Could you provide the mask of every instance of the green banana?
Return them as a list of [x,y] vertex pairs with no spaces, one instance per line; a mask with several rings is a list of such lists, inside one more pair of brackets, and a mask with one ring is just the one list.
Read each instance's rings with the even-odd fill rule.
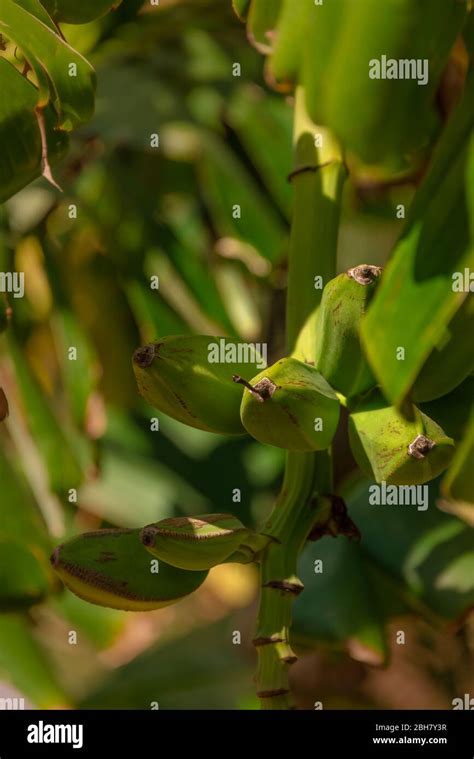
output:
[[232,375],[237,373],[247,378],[252,377],[258,369],[259,358],[255,355],[245,364],[233,360],[225,361],[225,356],[218,347],[225,344],[230,360],[238,355],[239,348],[243,345],[229,339],[207,336],[167,336],[152,344],[136,349],[133,359],[133,366],[140,393],[149,404],[175,419],[188,425],[203,430],[224,434],[245,434],[239,412],[242,393],[232,380]]
[[360,323],[376,287],[382,271],[380,267],[364,264],[353,268],[329,281],[324,290],[317,317],[315,353],[315,366],[331,386],[348,398],[364,392],[373,387],[376,383],[362,349],[360,341]]
[[448,326],[446,335],[442,345],[432,351],[416,380],[412,389],[412,399],[416,402],[425,402],[434,400],[448,394],[464,381],[474,369],[474,341],[466,339],[466,335],[472,335],[474,331],[474,299],[468,295]]
[[141,541],[149,552],[173,566],[189,570],[205,570],[222,563],[239,549],[249,532],[241,522],[231,514],[210,514],[197,517],[185,517],[169,518],[143,528],[140,534]]
[[234,381],[245,385],[241,406],[241,416],[244,427],[256,439],[261,442],[294,451],[309,451],[322,450],[329,447],[336,431],[339,419],[340,408],[337,396],[330,386],[316,369],[291,357],[281,359],[269,368],[260,373],[249,383],[238,376],[234,376]]
[[466,19],[466,3],[442,0],[365,0],[325,0],[319,4],[312,0],[284,0],[278,19],[274,51],[270,58],[270,77],[281,83],[289,80],[304,87],[308,113],[315,123],[325,124],[349,151],[368,164],[386,164],[394,170],[406,167],[408,157],[425,146],[434,135],[438,120],[433,104],[438,84],[453,45]]
[[414,485],[421,484],[433,479],[448,467],[454,452],[454,441],[448,437],[439,425],[414,406],[410,410],[413,419],[408,419],[392,406],[388,406],[379,392],[375,391],[367,397],[351,412],[349,420],[349,439],[352,452],[360,469],[378,483],[383,482],[396,485]]
[[122,0],[41,0],[42,4],[56,21],[72,24],[81,24],[90,22],[102,16],[109,11],[113,10],[121,4]]
[[159,560],[156,573],[152,567],[152,560],[140,540],[140,529],[106,529],[79,535],[57,547],[51,557],[52,566],[63,582],[74,594],[91,603],[120,610],[137,611],[157,609],[172,604],[196,590],[206,579],[207,571],[186,572]]

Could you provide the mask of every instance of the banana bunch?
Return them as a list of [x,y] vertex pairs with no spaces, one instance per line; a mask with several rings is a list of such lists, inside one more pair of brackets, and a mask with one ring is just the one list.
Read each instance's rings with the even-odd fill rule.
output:
[[359,468],[378,483],[384,482],[396,485],[413,485],[422,484],[435,478],[449,466],[454,453],[454,442],[437,423],[414,406],[405,409],[405,416],[393,406],[387,405],[381,394],[376,390],[365,397],[351,413],[349,421],[349,437],[351,449]]
[[260,51],[269,55],[267,78],[281,89],[297,85],[304,86],[308,112],[313,122],[327,125],[345,146],[367,164],[386,163],[392,170],[403,168],[407,156],[424,147],[435,134],[438,118],[433,104],[440,79],[452,48],[467,18],[467,3],[438,0],[335,0],[297,0],[234,0],[234,6],[241,18],[246,18],[249,37]]
[[[239,414],[242,391],[232,380],[234,373],[249,379],[256,373],[258,358],[245,363],[216,361],[210,362],[214,346],[219,345],[224,338],[197,335],[165,337],[155,343],[138,348],[133,355],[133,366],[140,393],[150,405],[177,420],[195,428],[217,433],[234,435],[245,434]],[[225,338],[227,348],[235,348],[234,354],[238,355],[236,342]]]
[[233,380],[245,386],[241,407],[241,419],[246,430],[260,442],[295,451],[313,451],[326,449],[330,446],[338,425],[340,409],[337,395],[319,372],[311,366],[291,357],[286,357],[260,373],[250,383],[236,375]]
[[210,514],[201,516],[169,518],[140,529],[105,529],[76,536],[56,548],[51,557],[51,563],[58,576],[73,593],[87,601],[103,606],[130,611],[141,611],[161,608],[174,603],[193,592],[203,583],[212,567],[228,562],[249,563],[257,560],[259,554],[272,539],[248,529],[232,514]]
[[51,557],[51,564],[62,581],[74,594],[91,603],[111,608],[129,611],[142,611],[162,608],[176,602],[196,590],[207,577],[208,571],[186,571],[159,560],[157,571],[153,571],[152,559],[140,540],[140,530],[116,529],[106,529],[80,535],[57,547]]
[[347,398],[358,395],[375,386],[376,382],[362,349],[360,339],[360,325],[381,274],[381,267],[363,264],[350,269],[331,280],[324,289],[317,316],[316,327],[315,364],[318,370],[332,387]]

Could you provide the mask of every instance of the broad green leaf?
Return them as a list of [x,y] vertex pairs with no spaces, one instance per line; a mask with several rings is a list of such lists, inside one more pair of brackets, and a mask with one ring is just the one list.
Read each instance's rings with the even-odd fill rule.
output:
[[451,465],[443,480],[442,486],[442,490],[446,497],[452,500],[468,503],[474,506],[474,409],[471,412],[471,418],[467,428],[465,436],[458,449]]
[[[3,202],[41,175],[43,169],[42,162],[42,143],[40,129],[35,112],[37,101],[37,90],[12,64],[0,56],[0,88],[2,95],[0,99],[0,143],[9,146],[9,150],[2,150],[0,156],[0,202]],[[50,104],[44,111],[44,117],[48,158],[51,165],[66,152],[68,140],[65,133],[53,129],[56,119],[53,108]]]
[[383,618],[367,576],[359,546],[342,538],[326,537],[307,546],[301,558],[298,571],[306,589],[295,602],[293,617],[296,640],[302,643],[317,640],[335,644],[345,644],[354,657],[372,664],[384,662],[387,654]]
[[40,0],[48,11],[57,21],[72,24],[80,24],[87,23],[96,19],[119,6],[122,0]]
[[[53,318],[52,325],[53,333],[57,342],[57,350],[59,362],[61,367],[65,391],[67,395],[73,418],[79,428],[83,428],[86,417],[87,403],[97,383],[98,375],[97,361],[89,341],[75,315],[71,310],[64,308],[58,308]],[[70,355],[71,347],[75,350],[74,359]]]
[[79,630],[86,635],[89,641],[100,650],[105,649],[114,644],[126,624],[126,616],[120,611],[90,604],[71,593],[64,593],[53,600],[53,608],[71,625],[73,630]]
[[252,178],[243,166],[224,144],[210,134],[203,141],[203,154],[198,167],[202,194],[219,235],[223,237],[233,237],[251,244],[265,258],[275,263],[281,256],[284,240],[285,229],[280,219],[261,192]]
[[39,86],[37,101],[37,106],[43,108],[51,101],[57,113],[58,125],[61,129],[69,130],[90,119],[93,113],[94,101],[95,75],[91,65],[79,54],[71,48],[61,36],[38,18],[42,11],[41,5],[36,15],[30,12],[34,5],[34,0],[28,0],[28,11],[12,0],[0,0],[0,32],[20,47],[36,75]]
[[54,569],[67,587],[80,598],[100,606],[127,611],[145,611],[161,608],[174,603],[198,588],[207,577],[208,571],[187,571],[173,567],[160,560],[154,562],[140,540],[140,530],[105,529],[80,535],[70,539],[56,548],[51,559]]
[[450,393],[433,401],[419,404],[419,407],[422,412],[435,421],[446,433],[446,434],[454,439],[456,443],[460,442],[464,436],[469,420],[469,415],[468,410],[474,398],[474,376],[470,376]]
[[152,342],[159,334],[186,334],[191,332],[190,326],[166,304],[159,292],[150,289],[149,283],[133,281],[127,284],[126,290],[132,312],[136,322],[140,327],[141,342]]
[[[472,568],[474,560],[474,544],[472,529],[456,518],[442,513],[436,506],[438,487],[434,484],[418,488],[418,504],[371,504],[368,499],[375,500],[373,488],[381,488],[368,480],[360,480],[347,493],[348,512],[363,535],[360,544],[348,543],[345,538],[324,538],[314,543],[308,543],[300,560],[299,571],[306,588],[295,603],[293,633],[296,641],[304,646],[322,643],[345,648],[355,658],[374,663],[383,661],[386,653],[384,626],[393,617],[409,613],[421,614],[435,624],[459,623],[474,601],[474,582]],[[427,510],[421,496],[427,493]]]
[[44,463],[48,476],[50,489],[59,494],[64,494],[72,488],[77,488],[83,479],[83,474],[75,451],[72,447],[60,423],[33,374],[27,364],[25,357],[21,355],[16,339],[9,333],[8,342],[9,352],[15,368],[15,374],[18,384],[27,424],[34,439]]
[[3,451],[0,455],[0,480],[2,484],[2,498],[0,528],[0,609],[5,610],[29,606],[40,601],[57,586],[49,564],[51,545],[44,522],[32,495],[22,475],[12,466]]
[[292,168],[291,162],[292,126],[292,111],[288,104],[280,98],[272,97],[257,88],[248,86],[239,88],[230,101],[226,113],[226,119],[239,138],[250,158],[285,217],[290,218],[292,194],[288,176]]
[[225,620],[191,632],[176,640],[154,646],[128,663],[111,673],[110,677],[81,703],[81,708],[90,709],[124,708],[151,709],[154,702],[158,702],[160,710],[179,709],[235,709],[239,700],[251,693],[253,664],[239,653],[239,646],[232,645],[232,624]]
[[[440,619],[446,621],[459,621],[474,602],[474,577],[471,571],[461,577],[458,562],[463,559],[463,566],[468,568],[474,549],[473,529],[458,519],[443,513],[436,506],[439,486],[435,483],[417,489],[418,505],[369,504],[371,482],[365,481],[359,487],[349,505],[349,512],[362,534],[361,547],[368,559],[393,578],[406,586],[407,593],[434,613]],[[443,578],[451,572],[457,579],[448,590]],[[428,494],[426,510],[421,497],[424,493]]]
[[[453,275],[474,266],[474,250],[469,230],[470,221],[474,216],[474,204],[467,191],[474,175],[474,142],[469,138],[474,122],[474,75],[470,74],[463,98],[452,118],[435,153],[432,165],[414,200],[405,230],[383,275],[382,281],[362,326],[362,337],[370,362],[386,396],[392,403],[399,405],[408,394],[425,362],[433,350],[440,342],[451,320],[462,304],[467,293],[453,290]],[[400,348],[404,349],[403,360],[400,360]]]
[[261,52],[268,53],[272,48],[272,43],[276,33],[276,24],[281,7],[282,0],[252,0],[248,14],[247,21],[247,27],[250,40]]
[[58,682],[53,670],[52,665],[36,638],[31,624],[25,617],[18,615],[4,615],[1,620],[0,627],[0,672],[14,684],[33,704],[37,708],[46,709],[63,708],[68,706],[66,698]]
[[232,5],[236,14],[242,19],[244,19],[248,11],[251,1],[252,0],[232,0]]

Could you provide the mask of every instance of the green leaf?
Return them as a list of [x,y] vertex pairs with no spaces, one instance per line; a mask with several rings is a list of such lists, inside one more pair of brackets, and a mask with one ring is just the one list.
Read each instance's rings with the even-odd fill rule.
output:
[[50,542],[43,519],[25,480],[2,453],[0,457],[0,480],[2,484],[2,515],[0,525],[0,610],[6,610],[29,606],[39,602],[57,586],[49,564]]
[[[474,72],[468,78],[464,96],[451,120],[435,153],[432,165],[414,200],[406,228],[385,271],[379,288],[362,326],[362,337],[369,360],[387,398],[395,405],[400,405],[409,392],[429,355],[440,342],[451,320],[467,295],[453,290],[453,274],[474,267],[474,250],[470,237],[469,226],[474,215],[474,205],[467,191],[474,169],[474,141],[469,139],[474,121]],[[404,349],[404,360],[399,360],[399,347]]]
[[252,0],[232,0],[232,6],[235,12],[242,20],[246,17],[251,1]]
[[[87,403],[97,383],[98,375],[98,369],[95,356],[89,341],[72,310],[65,308],[58,308],[53,319],[52,328],[57,344],[58,359],[62,372],[64,387],[69,403],[74,421],[79,428],[83,428],[86,420]],[[76,357],[73,361],[69,359],[69,351],[72,346],[76,349]]]
[[235,709],[239,700],[250,694],[253,664],[240,654],[239,647],[232,645],[232,625],[226,620],[201,629],[194,630],[179,639],[155,646],[113,672],[108,679],[81,703],[81,708],[90,709],[125,708],[150,709],[153,702],[158,701],[160,710],[177,709]]
[[15,369],[15,375],[18,383],[25,412],[27,424],[35,441],[47,471],[50,489],[59,494],[65,494],[70,489],[78,487],[83,478],[82,470],[76,455],[60,423],[27,364],[25,357],[21,355],[17,342],[10,331],[8,337],[8,346]]
[[[37,102],[37,89],[16,68],[0,55],[0,88],[2,95],[0,102],[0,143],[9,146],[9,150],[2,150],[0,156],[0,202],[2,203],[36,178],[42,174],[42,142],[39,124],[35,114],[35,109]],[[45,108],[44,113],[48,160],[52,164],[65,154],[68,142],[66,133],[53,130],[56,120],[54,109],[50,105]]]
[[267,53],[271,51],[273,39],[275,35],[275,28],[283,0],[252,0],[247,18],[247,28],[250,41],[255,45],[260,52]]
[[[254,181],[243,166],[224,144],[210,134],[203,141],[203,154],[198,167],[201,184],[201,191],[219,235],[223,237],[233,237],[253,245],[261,256],[275,263],[281,256],[285,230],[278,216],[262,194]],[[240,218],[237,218],[239,211],[236,205],[240,206]]]
[[[437,625],[461,621],[466,612],[474,603],[474,576],[472,570],[474,554],[471,528],[456,518],[445,514],[436,508],[438,484],[425,485],[429,504],[426,511],[422,502],[412,505],[370,504],[374,483],[364,479],[353,485],[347,495],[348,512],[363,535],[360,544],[348,543],[345,538],[324,538],[314,543],[308,543],[300,559],[299,572],[306,589],[295,602],[293,633],[297,642],[304,646],[323,643],[346,649],[354,658],[373,663],[383,663],[387,651],[384,628],[389,619],[408,613],[421,614]],[[315,571],[317,561],[322,560],[322,572]]]
[[[52,557],[53,567],[61,579],[70,590],[84,600],[109,608],[130,611],[143,611],[161,608],[174,603],[198,588],[207,577],[208,571],[187,571],[173,567],[160,560],[153,560],[140,541],[140,530],[124,530],[108,529],[83,534],[69,540],[56,548]],[[157,567],[153,572],[154,561]]]
[[[40,0],[48,11],[57,21],[72,24],[82,24],[90,22],[100,17],[119,6],[123,0]],[[23,5],[25,0],[22,0]]]
[[36,708],[48,709],[66,707],[65,696],[54,674],[51,664],[34,635],[31,625],[24,617],[15,615],[6,615],[2,617],[0,628],[0,670],[15,686],[31,700]]
[[443,480],[442,486],[442,490],[448,499],[468,503],[474,505],[474,410],[471,410],[471,418],[465,436],[458,449],[451,465]]
[[292,192],[288,176],[292,168],[291,148],[292,136],[292,111],[288,104],[279,97],[272,97],[255,87],[247,86],[238,89],[230,101],[226,114],[226,120],[235,131],[254,165],[282,213],[289,219],[291,210]]
[[[48,103],[52,103],[57,113],[58,127],[68,131],[91,118],[93,112],[94,104],[95,75],[91,65],[78,53],[72,49],[58,33],[39,19],[44,12],[38,1],[28,0],[28,11],[12,0],[0,0],[0,32],[17,45],[21,49],[36,75],[39,85],[37,106],[44,108]],[[31,11],[36,5],[38,9],[34,15]]]
[[360,485],[349,505],[349,512],[362,534],[361,546],[368,558],[399,583],[404,583],[408,594],[433,612],[442,621],[459,621],[474,602],[474,577],[471,572],[461,578],[457,569],[458,584],[447,589],[442,580],[456,565],[461,557],[469,558],[473,551],[472,528],[456,518],[443,513],[435,507],[440,487],[437,483],[430,484],[424,492],[428,494],[428,508],[423,511],[424,505],[370,505],[369,500],[369,488],[372,483],[366,482]]
[[295,640],[303,644],[314,640],[334,644],[344,643],[354,657],[372,664],[382,664],[386,657],[387,650],[382,616],[368,578],[359,547],[343,538],[334,539],[327,537],[307,546],[300,561],[298,573],[306,589],[295,602],[293,615]]

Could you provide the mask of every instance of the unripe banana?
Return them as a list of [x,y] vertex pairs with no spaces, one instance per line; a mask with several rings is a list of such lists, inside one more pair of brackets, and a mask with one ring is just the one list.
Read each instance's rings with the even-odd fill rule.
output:
[[241,522],[231,514],[210,514],[197,517],[184,517],[170,518],[144,527],[140,534],[141,541],[149,552],[173,566],[189,570],[202,570],[209,569],[223,562],[240,548],[249,532]]
[[468,295],[460,308],[448,326],[443,345],[433,350],[417,378],[412,389],[412,397],[415,402],[428,402],[446,395],[462,383],[474,369],[474,340],[466,340],[466,335],[472,335],[474,328],[474,298]]
[[243,391],[232,382],[232,376],[237,373],[246,378],[252,377],[258,370],[259,356],[252,355],[248,363],[233,361],[211,363],[209,359],[213,347],[225,340],[225,345],[233,349],[236,356],[239,345],[235,341],[216,337],[196,335],[164,337],[154,344],[146,345],[136,350],[133,359],[133,366],[140,393],[149,404],[175,419],[195,428],[223,434],[245,434],[239,411]]
[[140,540],[140,530],[107,529],[80,535],[57,547],[50,558],[55,570],[64,583],[74,594],[91,603],[121,610],[138,611],[157,609],[172,604],[196,590],[204,581],[208,573],[204,571],[188,572],[169,565],[160,560],[156,569],[152,566],[152,560]]
[[324,289],[318,315],[316,329],[315,366],[333,388],[349,398],[364,392],[375,386],[376,382],[363,352],[360,341],[360,323],[375,289],[382,270],[377,266],[363,264],[337,276],[329,282]]
[[325,449],[330,446],[338,425],[340,408],[337,396],[330,386],[316,369],[293,358],[286,357],[260,373],[249,383],[236,376],[234,380],[245,385],[241,408],[241,417],[245,428],[254,438],[263,443],[294,451],[312,451]]
[[411,408],[413,420],[408,420],[394,406],[388,406],[381,395],[376,391],[362,401],[350,415],[349,424],[349,438],[352,452],[360,469],[378,483],[383,482],[396,485],[413,485],[422,484],[433,479],[448,467],[454,452],[454,441],[446,435],[439,425],[415,407]]

